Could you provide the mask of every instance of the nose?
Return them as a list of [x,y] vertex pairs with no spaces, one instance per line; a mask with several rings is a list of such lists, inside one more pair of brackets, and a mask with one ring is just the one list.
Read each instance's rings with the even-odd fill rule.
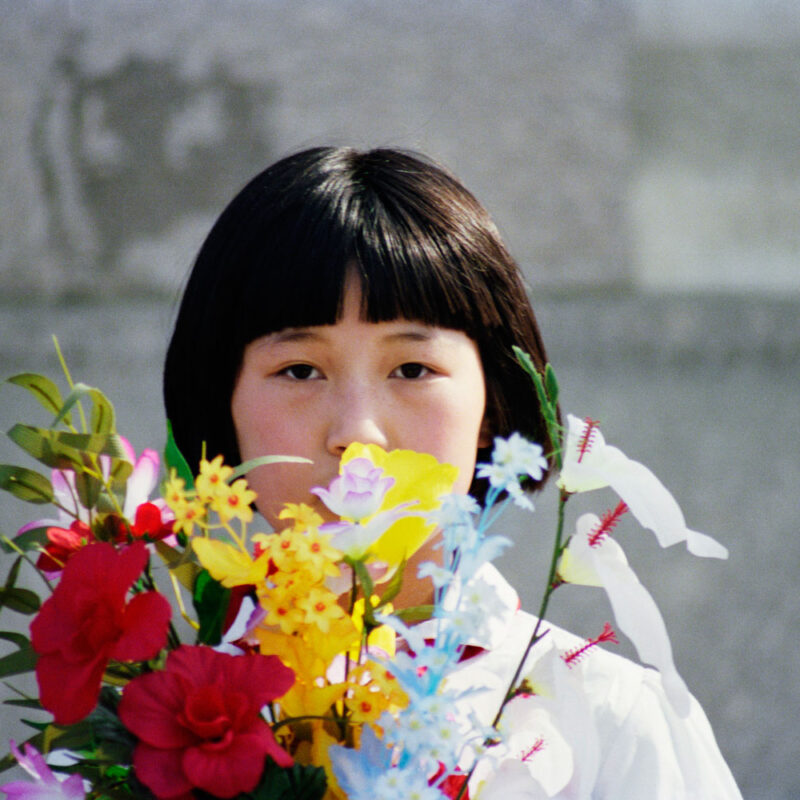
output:
[[328,452],[339,457],[350,444],[357,442],[364,444],[375,444],[388,450],[388,438],[383,421],[383,413],[380,408],[380,403],[374,391],[370,391],[368,387],[349,387],[332,398],[328,411],[330,415],[326,437],[326,447]]

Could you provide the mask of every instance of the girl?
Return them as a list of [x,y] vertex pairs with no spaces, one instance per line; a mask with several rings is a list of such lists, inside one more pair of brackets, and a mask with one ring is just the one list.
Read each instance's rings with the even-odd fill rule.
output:
[[[512,344],[526,350],[540,370],[547,358],[520,273],[486,211],[454,177],[420,156],[388,149],[360,152],[347,148],[316,148],[282,159],[252,180],[225,209],[203,245],[186,288],[166,360],[164,381],[166,409],[178,444],[192,466],[197,466],[204,441],[209,457],[221,453],[229,464],[267,454],[303,455],[314,463],[261,467],[248,475],[260,511],[273,526],[283,502],[306,502],[324,516],[327,510],[309,490],[327,484],[337,473],[340,454],[352,441],[427,452],[460,469],[456,489],[482,498],[486,487],[473,478],[476,461],[488,461],[492,438],[517,432],[551,450],[532,384],[513,358]],[[679,718],[667,704],[657,673],[605,652],[587,660],[592,720],[600,738],[600,762],[591,797],[728,798],[740,796],[696,701],[688,718]],[[522,652],[532,617],[516,610],[513,592],[509,586],[509,625],[474,662],[497,674],[514,670],[514,655]],[[407,579],[400,605],[430,601],[431,586]],[[432,558],[431,545],[416,554],[405,575],[416,575],[415,562]],[[551,638],[570,646],[578,640],[557,630]]]

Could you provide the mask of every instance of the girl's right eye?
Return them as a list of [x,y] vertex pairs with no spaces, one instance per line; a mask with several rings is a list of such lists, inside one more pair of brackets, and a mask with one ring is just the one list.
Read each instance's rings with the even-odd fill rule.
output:
[[316,368],[309,364],[301,363],[293,364],[281,370],[280,373],[294,380],[303,381],[316,378],[320,376],[320,372]]

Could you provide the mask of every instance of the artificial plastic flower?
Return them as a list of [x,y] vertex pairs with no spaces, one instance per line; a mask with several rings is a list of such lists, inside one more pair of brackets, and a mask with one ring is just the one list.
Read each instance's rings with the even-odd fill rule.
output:
[[588,491],[609,486],[619,495],[642,526],[652,531],[663,548],[685,540],[688,551],[697,556],[727,559],[728,551],[711,537],[687,528],[684,516],[673,496],[647,467],[629,458],[617,448],[606,444],[596,422],[592,420],[581,420],[573,415],[568,415],[568,431],[562,470],[558,482],[559,488],[570,493]]
[[566,582],[604,588],[611,604],[618,627],[633,643],[641,660],[657,668],[661,674],[666,695],[679,715],[686,716],[690,709],[690,694],[674,663],[670,642],[664,621],[654,600],[628,563],[622,548],[614,538],[596,535],[603,529],[603,521],[595,514],[584,514],[577,520],[576,531],[562,554],[558,567],[558,576]]
[[509,438],[495,437],[491,463],[477,465],[476,477],[488,478],[491,487],[498,490],[506,491],[516,505],[529,510],[533,510],[533,503],[524,493],[520,479],[525,477],[539,481],[548,465],[541,446],[529,441],[515,431]]
[[[348,464],[355,459],[367,459],[395,482],[387,490],[380,505],[372,516],[363,518],[360,525],[366,530],[338,531],[331,543],[357,561],[360,556],[387,564],[387,570],[380,576],[381,581],[388,580],[400,564],[418,550],[435,529],[435,523],[428,518],[428,513],[439,507],[442,496],[451,492],[459,471],[452,465],[439,462],[431,455],[408,450],[386,451],[374,444],[352,443],[342,455],[340,470],[346,469]],[[350,548],[349,554],[343,544]]]
[[5,792],[8,800],[83,800],[85,796],[83,780],[79,774],[73,774],[61,781],[48,765],[42,755],[30,744],[24,743],[24,756],[17,747],[15,742],[11,740],[10,749],[21,768],[32,777],[35,781],[13,781],[0,786],[0,791]]
[[261,708],[284,694],[294,683],[294,673],[275,656],[254,655],[234,656],[217,652],[208,647],[183,645],[169,654],[164,670],[138,676],[125,687],[119,707],[120,720],[139,739],[134,752],[133,766],[137,776],[160,800],[187,796],[196,788],[223,799],[254,790],[261,777],[266,755],[281,767],[290,767],[294,760],[279,746],[270,727],[261,716]]
[[[51,483],[58,514],[56,518],[35,520],[18,529],[18,536],[31,530],[47,527],[47,542],[36,566],[49,578],[57,577],[66,563],[79,549],[97,540],[90,528],[92,513],[80,503],[73,469],[52,469]],[[146,534],[151,540],[163,538],[168,535],[171,516],[164,501],[158,497],[151,504],[148,499],[157,485],[160,459],[157,451],[147,448],[137,457],[134,449],[126,437],[118,436],[126,457],[134,466],[126,484],[118,540],[124,540],[130,531],[134,538],[143,538]],[[108,456],[101,455],[98,460],[105,479],[109,477],[110,461]],[[123,520],[134,520],[133,526],[128,526]]]
[[358,457],[342,463],[339,476],[334,478],[327,489],[319,487],[311,489],[312,493],[320,497],[328,508],[336,514],[353,522],[359,522],[375,514],[381,506],[385,495],[394,483],[394,478],[387,476],[380,467],[376,467],[369,458]]
[[171,611],[168,601],[155,590],[138,594],[126,603],[127,593],[144,568],[148,556],[144,543],[137,541],[120,553],[109,543],[97,542],[83,548],[66,565],[60,582],[31,624],[32,646],[39,655],[36,672],[42,706],[53,713],[57,725],[73,724],[89,714],[97,703],[102,677],[109,660],[138,661],[154,658],[165,644]]

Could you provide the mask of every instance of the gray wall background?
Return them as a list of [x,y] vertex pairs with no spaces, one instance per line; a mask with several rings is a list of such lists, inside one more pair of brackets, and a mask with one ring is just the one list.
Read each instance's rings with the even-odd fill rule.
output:
[[[103,388],[117,404],[119,425],[139,449],[163,442],[160,368],[180,287],[204,234],[231,194],[268,162],[300,147],[323,143],[386,144],[422,149],[454,170],[492,212],[526,273],[568,411],[601,419],[606,438],[652,468],[679,499],[690,525],[715,536],[732,550],[728,563],[702,562],[674,549],[664,552],[634,526],[620,527],[619,539],[664,612],[679,668],[709,714],[720,744],[747,798],[800,797],[798,639],[800,360],[800,5],[794,2],[643,0],[610,3],[416,0],[220,1],[0,0],[0,373],[57,371],[50,336],[57,334],[76,378]],[[552,530],[554,495],[545,491],[534,517],[508,520],[518,542],[504,564],[529,609],[536,606]],[[553,599],[553,620],[591,635],[611,612],[593,589],[561,589]],[[42,421],[19,388],[0,387],[0,425]],[[11,535],[35,511],[0,497],[0,530]],[[603,494],[580,501],[599,513],[614,501]],[[7,710],[0,709],[3,734],[22,736]],[[1,442],[0,461],[23,462],[10,442]],[[26,624],[4,610],[1,625]]]

